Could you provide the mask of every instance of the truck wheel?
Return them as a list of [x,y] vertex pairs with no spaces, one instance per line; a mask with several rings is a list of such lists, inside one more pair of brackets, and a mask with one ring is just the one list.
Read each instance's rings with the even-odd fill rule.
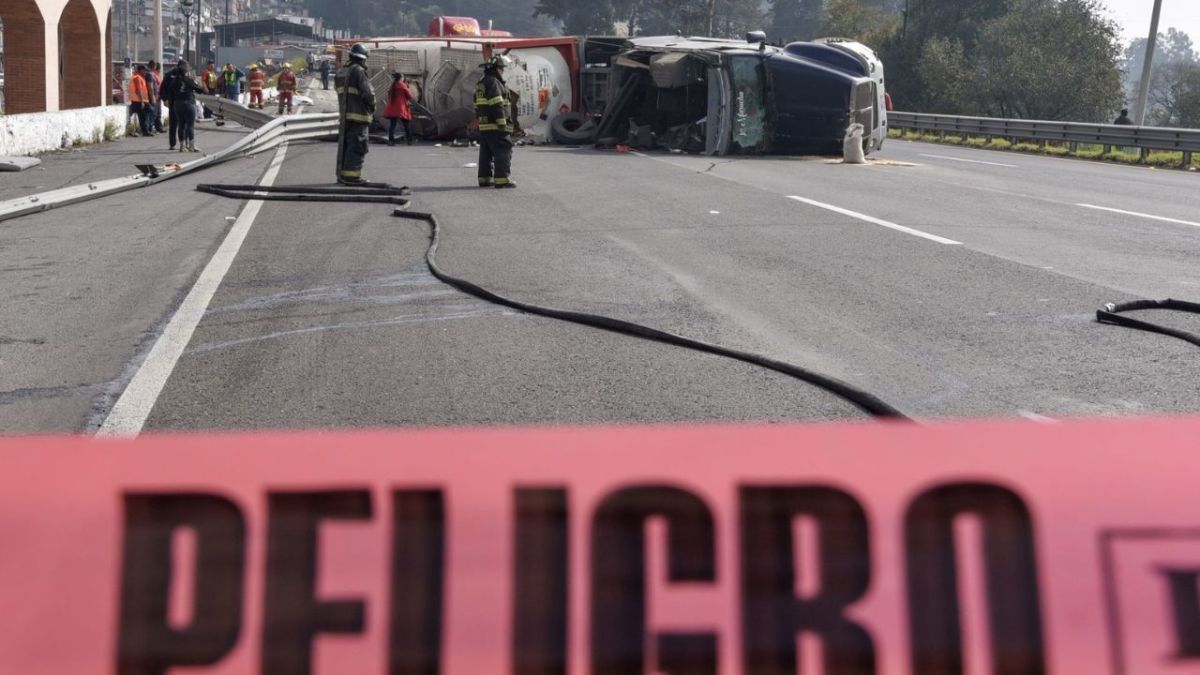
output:
[[551,123],[551,128],[554,140],[562,144],[582,144],[592,142],[596,129],[596,125],[589,115],[576,112],[568,112],[556,116]]

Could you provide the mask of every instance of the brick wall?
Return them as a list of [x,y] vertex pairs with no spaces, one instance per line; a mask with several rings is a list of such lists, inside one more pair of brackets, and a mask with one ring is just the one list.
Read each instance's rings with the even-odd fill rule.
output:
[[0,0],[0,17],[3,21],[5,52],[5,114],[45,111],[46,107],[45,76],[45,24],[34,0]]
[[101,59],[100,31],[94,8],[89,0],[71,0],[64,10],[60,20],[62,86],[61,91],[60,110],[99,106],[105,103],[100,97]]

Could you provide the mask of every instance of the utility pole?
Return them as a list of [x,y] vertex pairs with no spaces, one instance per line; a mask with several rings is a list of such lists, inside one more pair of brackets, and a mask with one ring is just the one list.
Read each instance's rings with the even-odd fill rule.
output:
[[160,65],[160,71],[164,73],[167,71],[162,65],[163,57],[163,43],[162,38],[163,34],[162,19],[162,0],[153,0],[153,21],[154,39],[153,44],[154,58]]
[[1155,0],[1152,13],[1150,32],[1148,37],[1141,81],[1139,87],[1138,97],[1135,109],[1134,122],[1139,125],[1144,125],[1148,95],[1152,73],[1153,61],[1156,49],[1157,33],[1161,10],[1162,0]]

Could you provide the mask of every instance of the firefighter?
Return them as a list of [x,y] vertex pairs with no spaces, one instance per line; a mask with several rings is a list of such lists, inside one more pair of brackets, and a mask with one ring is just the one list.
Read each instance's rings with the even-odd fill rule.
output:
[[504,70],[509,60],[503,54],[490,57],[483,65],[485,73],[475,88],[475,106],[480,132],[478,170],[479,187],[515,188],[516,184],[510,178],[513,143],[511,135],[513,128],[509,121],[510,93],[503,78]]
[[259,69],[257,64],[250,65],[250,72],[247,78],[250,94],[249,108],[263,109],[263,92],[266,80],[265,73]]
[[293,94],[296,88],[296,76],[293,74],[289,63],[284,63],[282,67],[282,71],[277,79],[278,105],[278,114],[284,114],[285,104],[287,114],[292,114],[293,98]]
[[348,64],[338,72],[335,78],[335,90],[338,96],[340,124],[337,163],[337,178],[339,183],[351,185],[366,183],[362,177],[362,170],[369,143],[368,131],[376,108],[376,99],[366,71],[367,48],[361,44],[355,44],[349,52]]

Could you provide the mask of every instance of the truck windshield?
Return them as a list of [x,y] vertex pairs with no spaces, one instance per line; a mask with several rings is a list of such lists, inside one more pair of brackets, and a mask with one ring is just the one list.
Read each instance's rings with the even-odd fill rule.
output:
[[765,69],[762,60],[756,56],[732,56],[730,63],[730,68],[733,90],[732,108],[733,112],[732,137],[735,152],[763,151],[767,141],[766,120]]

